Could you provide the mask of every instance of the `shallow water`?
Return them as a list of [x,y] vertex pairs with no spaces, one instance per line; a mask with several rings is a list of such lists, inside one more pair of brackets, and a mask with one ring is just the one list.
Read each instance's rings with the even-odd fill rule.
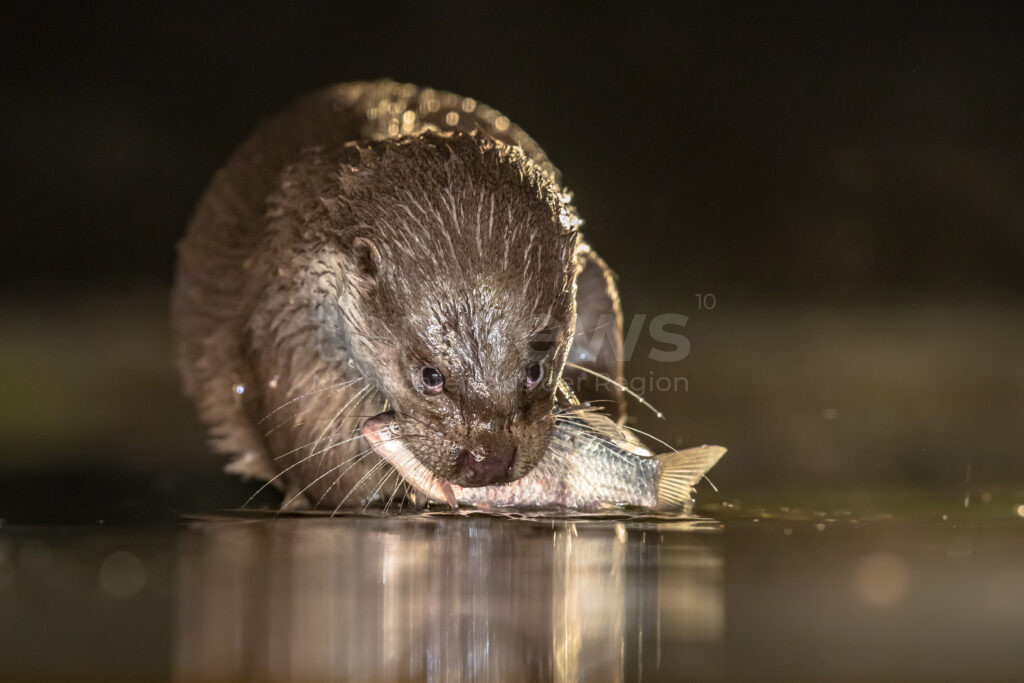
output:
[[670,520],[631,518],[516,518],[469,514],[420,513],[397,516],[278,516],[262,512],[201,515],[158,526],[17,524],[0,529],[0,659],[5,678],[131,678],[193,680],[609,680],[893,678],[1011,679],[1024,671],[1024,523],[1010,493],[990,500],[964,509],[959,498],[896,496],[849,499],[859,510],[744,506],[740,501],[706,504],[700,517]]

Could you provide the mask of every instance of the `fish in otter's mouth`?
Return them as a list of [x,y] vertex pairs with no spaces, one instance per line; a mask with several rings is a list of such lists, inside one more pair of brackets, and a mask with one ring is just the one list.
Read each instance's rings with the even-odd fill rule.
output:
[[536,467],[524,477],[510,483],[478,487],[458,486],[434,474],[404,445],[392,413],[386,412],[366,420],[361,433],[378,456],[393,466],[410,485],[429,499],[456,507],[460,504],[484,508],[547,508],[577,511],[588,511],[625,506],[664,511],[690,511],[693,487],[726,451],[724,447],[707,445],[655,456],[639,445],[621,428],[605,416],[590,411],[573,411],[557,417],[550,447]]

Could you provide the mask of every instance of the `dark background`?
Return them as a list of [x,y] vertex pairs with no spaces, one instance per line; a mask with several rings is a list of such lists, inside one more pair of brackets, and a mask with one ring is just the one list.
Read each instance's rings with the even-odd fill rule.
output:
[[[496,107],[531,134],[561,168],[583,216],[588,239],[617,269],[627,313],[689,315],[690,356],[669,369],[646,359],[647,337],[627,367],[627,376],[686,376],[689,391],[648,394],[670,417],[660,424],[637,407],[638,425],[680,444],[719,442],[732,449],[715,478],[729,492],[771,485],[963,487],[967,482],[1024,483],[1024,364],[1021,360],[1024,236],[1024,10],[1018,4],[702,3],[670,4],[409,4],[273,3],[4,5],[0,42],[0,182],[4,193],[0,287],[0,493],[10,506],[112,500],[173,506],[237,504],[244,485],[219,477],[172,370],[165,309],[177,242],[209,176],[256,123],[304,92],[333,82],[389,77],[461,93]],[[714,310],[698,310],[695,294],[714,294]]]

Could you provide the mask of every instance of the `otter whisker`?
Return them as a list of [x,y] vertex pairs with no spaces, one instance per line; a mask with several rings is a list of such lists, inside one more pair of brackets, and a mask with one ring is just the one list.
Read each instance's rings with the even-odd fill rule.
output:
[[[281,458],[318,443],[322,439],[318,439],[308,442],[279,455],[274,457],[273,460],[277,460]],[[344,439],[339,442],[335,442],[328,446],[316,452],[316,454],[319,454],[360,437],[361,433],[352,437]],[[342,420],[361,417],[373,417],[373,415],[357,415],[350,414],[341,416]],[[330,438],[333,439],[337,432]]]
[[259,487],[242,506],[243,509],[260,493],[275,481],[292,469],[312,458],[316,454],[311,454],[299,460],[298,460],[283,470]]
[[330,443],[323,448],[315,452],[315,454],[322,454],[337,447],[356,440],[362,437],[362,434],[356,434],[355,436],[347,437],[339,441]]
[[556,407],[552,414],[553,416],[571,415],[603,414],[603,409],[598,406],[594,406],[587,404],[575,404],[573,405]]
[[356,483],[342,499],[335,508],[331,515],[332,518],[340,509],[347,500],[362,484],[366,479],[379,469],[388,464],[386,461],[381,459],[370,468]]
[[[359,453],[338,463],[320,475],[310,482],[300,491],[283,505],[280,509],[286,509],[296,499],[304,493],[311,487],[326,476],[335,471],[344,465],[358,458],[361,459],[372,452],[373,448],[367,448]],[[353,466],[358,463],[354,463],[339,475],[339,478]],[[323,500],[323,496],[317,501],[317,505]]]
[[358,454],[340,462],[323,473],[310,482],[301,490],[283,505],[282,504],[281,509],[286,509],[293,501],[299,497],[315,484],[326,476],[335,471],[347,463],[356,458],[369,454],[373,448],[368,448]]
[[[353,423],[349,435],[342,443],[354,440],[359,440],[362,436],[361,422],[354,418],[363,417],[372,417],[379,414],[379,410],[371,415],[359,415],[349,414],[343,417],[339,423],[337,428],[332,436],[332,440],[342,429],[346,420],[352,419]],[[359,403],[359,408],[365,408],[367,403],[374,400],[374,395],[379,393],[374,387],[368,392]],[[335,444],[326,449],[329,450],[341,444]]]
[[676,450],[676,448],[672,446],[665,441],[654,435],[640,429],[623,425],[623,428],[628,430],[631,432],[645,436],[655,441],[670,450]]
[[348,460],[356,460],[343,471],[338,474],[317,501],[316,506],[319,508],[324,499],[328,494],[340,481],[344,475],[346,473],[360,462],[373,451],[371,447]]
[[[313,400],[306,406],[302,408],[292,415],[280,421],[263,434],[264,438],[268,437],[273,433],[282,427],[293,421],[296,427],[305,422],[297,419],[301,416],[304,415],[312,410],[321,406],[322,401],[318,400]],[[360,381],[361,377],[345,382],[329,386],[333,390],[339,392],[356,382]],[[294,399],[281,406],[270,414],[263,419],[269,418],[275,412],[283,408],[287,405],[302,398],[306,398],[315,394],[321,393],[322,389],[317,391],[310,392]]]
[[343,388],[357,381],[362,378],[357,378],[341,382],[314,390],[293,398],[287,401],[271,411],[264,417],[257,421],[257,424],[261,424],[277,412],[291,404],[302,399],[321,392],[333,389]]
[[[317,508],[327,495],[340,481],[345,474],[354,467],[364,458],[374,452],[373,446],[368,448],[340,463],[339,466],[355,460],[352,464],[343,471],[339,473],[333,482],[321,496],[316,503]],[[393,440],[391,439],[384,439],[382,442]],[[392,438],[397,440],[397,436]],[[404,437],[407,439],[410,437]]]
[[365,512],[370,504],[382,489],[387,481],[394,475],[397,475],[397,470],[392,467],[390,472],[389,472],[382,477],[378,486],[367,499],[361,511]]
[[[322,402],[315,400],[308,403],[310,404],[302,408],[292,415],[280,421],[263,434],[264,438],[269,436],[282,427],[294,421],[298,420],[299,417],[304,415],[314,409],[320,407]],[[303,420],[294,423],[296,426],[304,424]]]
[[[361,413],[347,413],[337,419],[337,426],[334,430],[329,440],[334,441],[342,431],[346,422],[351,420],[353,424],[352,430],[348,431],[348,436],[340,441],[331,444],[320,452],[325,452],[345,443],[359,439],[362,435],[360,427],[360,418],[364,417]],[[359,407],[364,408],[366,401],[365,396],[359,403]],[[354,397],[346,406],[346,407],[358,398]]]
[[375,410],[369,417],[375,416],[375,415],[385,411],[388,409],[389,401],[377,386],[371,384],[371,390],[364,398],[361,402],[361,406],[365,407],[367,404],[371,404],[375,401],[380,401],[377,405],[381,410]]
[[[263,484],[242,506],[243,509],[258,495],[269,485],[295,467],[309,460],[317,455],[342,444],[338,443],[332,445],[321,451],[314,451],[301,459],[296,461]],[[306,444],[274,458],[274,460],[303,449],[311,444]],[[365,453],[369,453],[372,449],[368,449]],[[319,439],[312,443],[319,443]],[[358,437],[354,437],[349,440],[353,440]]]
[[[553,413],[552,418],[557,422],[566,422],[576,424],[592,433],[608,434],[617,435],[618,431],[618,426],[601,408],[593,407],[589,410],[573,410],[562,413]],[[609,426],[606,422],[611,422],[614,426]]]
[[606,320],[606,321],[588,330],[578,330],[574,336],[574,338],[581,336],[585,334],[590,334],[604,327],[613,322],[613,320]]
[[666,419],[663,413],[648,402],[641,396],[623,384],[613,379],[607,375],[574,363],[566,362],[566,366],[576,369],[607,381],[627,394],[652,411],[660,419]]
[[367,391],[369,386],[368,384],[364,384],[349,401],[336,412],[334,416],[324,427],[313,446],[311,447],[311,451],[315,451],[317,446],[323,437],[346,409],[362,395]]
[[[400,487],[403,488],[407,488],[407,484],[399,474],[399,480],[393,490],[391,495],[386,503],[384,507],[384,514],[387,514],[388,510],[398,491]],[[395,471],[396,475],[398,473],[397,468]]]
[[403,495],[401,501],[397,505],[397,509],[404,509],[406,504],[409,499],[409,494],[412,487],[407,480],[406,481],[403,476],[402,478]]
[[315,439],[314,441],[310,441],[300,445],[290,450],[272,458],[275,461],[281,458],[285,457],[303,449],[307,448],[315,443]]

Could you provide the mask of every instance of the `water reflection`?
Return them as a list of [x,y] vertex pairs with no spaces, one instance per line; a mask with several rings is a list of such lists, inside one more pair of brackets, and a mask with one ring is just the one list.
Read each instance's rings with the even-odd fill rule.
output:
[[722,564],[713,534],[691,533],[693,524],[651,525],[610,521],[529,521],[477,516],[422,516],[391,518],[240,520],[195,523],[184,536],[180,555],[175,656],[177,679],[499,680],[635,680],[713,675],[718,672],[723,623]]

